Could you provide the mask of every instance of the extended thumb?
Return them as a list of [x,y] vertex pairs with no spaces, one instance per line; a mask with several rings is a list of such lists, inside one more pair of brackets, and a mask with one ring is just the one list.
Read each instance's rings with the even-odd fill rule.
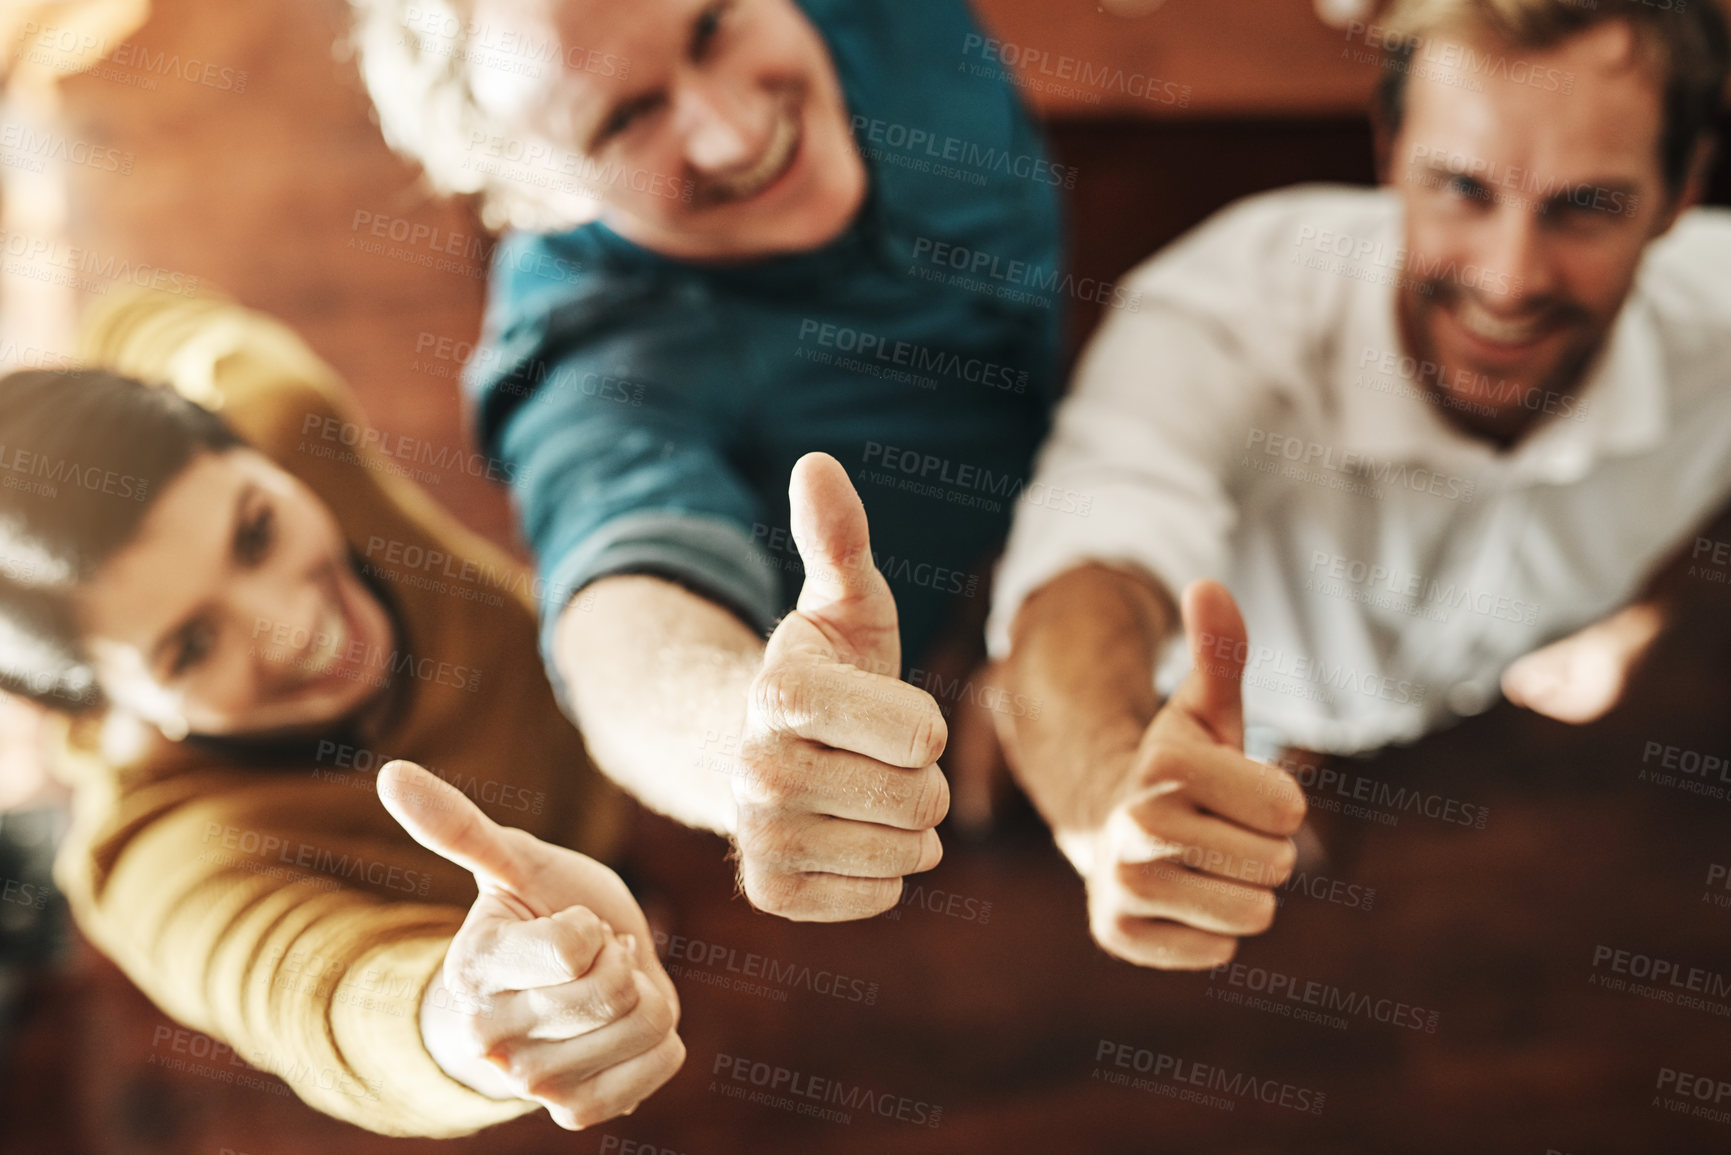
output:
[[461,791],[413,762],[398,760],[386,764],[377,774],[376,791],[385,808],[416,842],[468,871],[525,899],[520,884],[523,867],[502,836],[504,829],[490,819]]
[[789,481],[790,527],[807,574],[798,607],[804,613],[872,590],[875,568],[871,554],[868,524],[864,508],[843,467],[826,453],[807,453],[795,464]]
[[822,453],[806,453],[793,468],[789,489],[791,531],[805,567],[805,578],[797,604],[799,613],[820,622],[873,670],[898,670],[900,654],[897,611],[893,595],[873,561],[866,512],[844,468],[834,458]]
[[1186,586],[1181,598],[1181,613],[1193,669],[1175,697],[1223,743],[1243,749],[1243,715],[1241,679],[1249,651],[1246,627],[1232,594],[1217,581],[1197,580]]

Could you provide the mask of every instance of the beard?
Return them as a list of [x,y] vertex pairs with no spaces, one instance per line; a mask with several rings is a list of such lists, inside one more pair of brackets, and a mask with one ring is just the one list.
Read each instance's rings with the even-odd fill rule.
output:
[[1419,383],[1442,416],[1468,433],[1507,446],[1522,437],[1539,418],[1556,409],[1558,400],[1572,395],[1581,386],[1588,365],[1603,345],[1608,330],[1581,304],[1558,297],[1540,301],[1529,312],[1542,318],[1543,329],[1563,337],[1555,352],[1511,376],[1503,370],[1475,363],[1469,355],[1448,356],[1437,332],[1446,312],[1471,305],[1470,292],[1450,279],[1432,278],[1403,287],[1398,312],[1402,338],[1409,351],[1428,371]]

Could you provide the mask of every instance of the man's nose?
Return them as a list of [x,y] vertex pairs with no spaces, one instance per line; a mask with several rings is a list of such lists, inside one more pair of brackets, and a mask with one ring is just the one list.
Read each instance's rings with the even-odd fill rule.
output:
[[683,132],[685,160],[693,168],[703,173],[718,174],[753,163],[762,152],[773,129],[775,111],[767,96],[742,96],[735,86],[714,77],[696,77],[684,84],[677,98],[676,120]]
[[1481,253],[1481,264],[1492,276],[1479,278],[1478,288],[1495,303],[1512,307],[1527,299],[1546,297],[1554,288],[1555,278],[1551,267],[1549,247],[1540,216],[1534,208],[1525,204],[1503,203],[1492,215]]

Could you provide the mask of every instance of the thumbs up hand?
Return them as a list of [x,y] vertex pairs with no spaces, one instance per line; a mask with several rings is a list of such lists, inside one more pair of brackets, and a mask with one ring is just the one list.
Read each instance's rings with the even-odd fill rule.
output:
[[1063,847],[1086,879],[1091,934],[1105,951],[1130,962],[1165,969],[1206,969],[1230,960],[1240,936],[1259,934],[1271,925],[1277,907],[1273,889],[1289,877],[1296,857],[1292,836],[1302,824],[1306,808],[1302,792],[1290,774],[1244,757],[1241,678],[1248,645],[1242,618],[1229,592],[1214,582],[1193,582],[1184,592],[1180,606],[1194,669],[1178,690],[1156,713],[1124,771],[1119,800],[1102,826]]
[[680,1069],[685,1049],[676,1032],[680,1008],[673,986],[657,959],[647,921],[617,873],[588,857],[493,822],[456,788],[411,763],[398,761],[382,767],[375,786],[386,808],[417,842],[474,874],[480,893],[448,949],[442,970],[423,998],[419,1024],[427,1050],[452,1078],[491,1098],[539,1101],[559,1126],[575,1131],[629,1112]]
[[936,763],[947,741],[946,723],[931,695],[900,680],[898,620],[892,593],[872,560],[865,511],[841,465],[823,454],[808,454],[795,465],[790,482],[791,529],[807,571],[797,608],[782,621],[768,642],[762,667],[751,687],[739,769],[733,780],[741,883],[748,899],[760,909],[795,920],[834,921],[868,917],[893,907],[900,898],[903,876],[932,869],[942,857],[936,826],[949,810],[948,784]]

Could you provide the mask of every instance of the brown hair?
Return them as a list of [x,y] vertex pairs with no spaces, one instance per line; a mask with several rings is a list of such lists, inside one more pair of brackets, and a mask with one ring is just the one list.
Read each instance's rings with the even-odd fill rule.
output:
[[1731,61],[1725,17],[1718,0],[1677,0],[1673,7],[1642,0],[1393,0],[1383,17],[1382,74],[1374,94],[1373,113],[1390,137],[1399,130],[1404,111],[1405,80],[1419,46],[1431,36],[1476,33],[1513,48],[1543,50],[1602,24],[1619,20],[1630,26],[1643,64],[1664,80],[1664,120],[1660,143],[1661,170],[1673,193],[1686,182],[1698,143],[1715,131]]
[[237,448],[243,442],[215,415],[165,387],[154,387],[102,369],[31,369],[0,377],[0,538],[0,689],[68,713],[100,705],[101,697],[75,621],[72,599],[76,589],[133,539],[159,495],[199,454]]

